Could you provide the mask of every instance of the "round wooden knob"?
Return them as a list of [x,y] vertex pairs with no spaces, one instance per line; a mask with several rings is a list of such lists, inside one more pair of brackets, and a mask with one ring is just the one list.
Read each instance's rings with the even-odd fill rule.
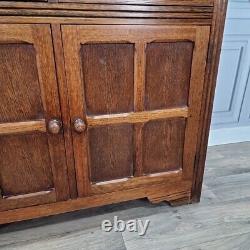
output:
[[78,118],[74,121],[74,128],[77,133],[81,133],[85,131],[86,127],[86,124],[85,123],[82,119]]
[[58,134],[60,131],[62,127],[62,125],[61,121],[56,119],[53,119],[49,121],[48,125],[48,129],[51,134]]

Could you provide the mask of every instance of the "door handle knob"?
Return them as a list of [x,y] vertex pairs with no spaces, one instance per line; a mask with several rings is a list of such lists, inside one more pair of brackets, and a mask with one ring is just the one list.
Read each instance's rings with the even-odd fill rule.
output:
[[60,131],[62,127],[62,122],[60,120],[56,119],[51,119],[48,123],[48,129],[51,134],[58,134]]
[[80,133],[84,132],[85,131],[87,126],[86,127],[86,123],[80,118],[76,118],[78,119],[75,119],[74,124],[73,122],[75,132]]

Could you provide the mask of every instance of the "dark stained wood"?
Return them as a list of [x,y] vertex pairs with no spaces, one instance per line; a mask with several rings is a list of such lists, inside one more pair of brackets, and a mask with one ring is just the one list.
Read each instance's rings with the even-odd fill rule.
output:
[[47,135],[43,134],[29,134],[25,135],[8,135],[0,137],[0,164],[1,168],[0,175],[0,184],[3,197],[4,196],[10,196],[31,193],[48,190],[54,187],[51,169],[51,162],[48,147]]
[[182,108],[178,108],[166,109],[158,110],[135,112],[116,114],[103,115],[91,116],[87,116],[86,120],[87,120],[88,127],[92,127],[99,126],[114,124],[129,123],[137,124],[138,123],[144,123],[153,120],[168,118],[181,117],[187,117],[189,116],[189,112],[187,107],[180,107]]
[[1,91],[3,100],[0,105],[1,122],[0,127],[1,156],[0,171],[1,181],[0,185],[2,198],[1,201],[1,209],[13,209],[14,203],[18,207],[22,207],[63,200],[69,198],[67,177],[66,174],[65,153],[63,137],[59,130],[56,135],[47,133],[47,128],[51,127],[49,121],[57,118],[60,122],[60,106],[58,100],[58,92],[56,82],[51,35],[49,25],[32,25],[0,24],[1,73]]
[[65,143],[65,152],[66,156],[68,180],[70,193],[70,198],[77,198],[76,173],[74,163],[73,149],[71,133],[71,120],[70,116],[68,92],[66,81],[65,69],[63,53],[63,47],[62,40],[61,29],[60,25],[52,24],[51,26],[52,30],[52,34],[55,58],[57,74],[57,78],[59,91],[60,103],[62,115],[63,125],[63,131]]
[[[36,64],[36,54],[34,46],[30,44],[0,44],[0,89],[1,87],[0,96],[1,101],[0,110],[0,122],[14,122],[26,120],[39,119],[43,118],[44,111],[41,98],[41,94],[38,79],[38,74]],[[16,92],[18,89],[18,99]]]
[[0,224],[36,218],[68,212],[73,211],[79,210],[85,208],[95,207],[100,206],[107,204],[116,203],[147,197],[152,201],[156,196],[158,200],[159,195],[160,196],[169,201],[178,199],[182,196],[186,196],[190,195],[190,188],[192,184],[190,181],[181,180],[183,181],[177,181],[173,183],[164,183],[152,186],[148,185],[141,187],[128,190],[124,190],[116,192],[108,193],[100,195],[95,195],[87,197],[65,201],[60,202],[21,209],[16,209],[8,211],[5,211],[0,214]]
[[4,1],[0,3],[0,8],[7,9],[27,9],[25,10],[32,9],[37,9],[42,10],[40,9],[53,10],[95,10],[99,11],[101,10],[105,11],[109,10],[116,11],[126,11],[149,12],[198,12],[202,13],[213,12],[213,6],[207,6],[175,5],[164,5],[159,6],[155,5],[140,5],[136,4],[136,5],[112,4],[90,3],[86,4],[82,3],[81,4],[75,3],[61,3],[57,4],[53,3],[53,4],[25,2],[14,2]]
[[90,159],[89,163],[90,173],[90,178],[92,182],[98,182],[111,180],[123,178],[133,176],[133,127],[130,125],[121,125],[119,126],[109,126],[89,129],[89,149]]
[[214,1],[210,0],[180,0],[182,1],[175,0],[171,1],[163,0],[105,0],[105,2],[102,0],[59,0],[59,2],[70,2],[77,3],[75,2],[82,3],[90,3],[88,2],[94,3],[98,3],[117,4],[125,4],[129,5],[129,4],[148,5],[186,5],[191,6],[189,5],[200,6],[212,6],[214,5]]
[[[28,98],[18,99],[26,104],[17,104],[18,108],[24,107],[23,113],[28,117],[21,117],[22,113],[13,113],[12,120],[1,120],[2,111],[0,103],[0,142],[3,137],[10,150],[0,152],[0,161],[7,160],[3,174],[9,178],[3,178],[4,182],[0,199],[0,224],[8,222],[43,216],[133,199],[147,197],[153,204],[165,200],[173,204],[181,204],[199,200],[203,173],[209,123],[211,115],[211,106],[221,42],[221,33],[224,21],[225,0],[138,0],[62,0],[66,3],[50,0],[46,2],[30,2],[0,1],[0,28],[0,54],[1,48],[26,48],[17,53],[19,62],[9,60],[15,74],[1,75],[5,82],[8,78],[8,85],[25,86]],[[46,133],[51,119],[62,120],[62,128],[58,134]],[[24,171],[25,185],[13,185],[12,173],[13,165],[18,168],[16,172],[18,181],[20,177],[17,171]],[[80,132],[75,130],[73,122],[80,118],[84,123],[84,129]],[[26,142],[26,137],[43,138],[41,146]],[[19,152],[13,162],[9,164],[12,150]],[[3,51],[3,59],[12,58],[14,53]],[[37,103],[29,110],[26,106],[31,99]],[[27,157],[30,150],[39,158],[31,157]],[[42,164],[42,157],[47,158],[47,164]],[[13,111],[10,107],[10,112],[5,113],[6,118]],[[17,137],[15,144],[9,144]],[[18,76],[29,69],[28,73]],[[18,83],[19,77],[23,83]],[[208,43],[210,48],[207,54]],[[33,92],[37,93],[34,99]],[[16,144],[20,145],[12,149]]]
[[13,209],[28,207],[44,204],[51,203],[55,203],[56,201],[56,193],[54,189],[50,189],[52,190],[43,191],[32,193],[22,195],[18,195],[9,197],[5,197],[4,199],[0,199],[0,211],[12,210]]
[[128,112],[133,110],[133,73],[134,49],[133,44],[105,44],[90,44],[82,45],[81,49],[83,78],[85,90],[86,109],[88,114],[104,114]]
[[[85,120],[85,104],[83,100],[84,92],[81,70],[81,65],[80,54],[81,46],[78,42],[78,31],[76,26],[72,27],[63,27],[62,30],[63,47],[64,51],[65,67],[66,76],[69,99],[70,114],[72,126],[75,119],[80,119]],[[80,134],[74,131],[73,136],[74,164],[75,163],[77,190],[79,198],[85,196],[89,193],[90,183],[89,179],[88,158],[88,142],[87,133]]]
[[42,120],[26,121],[20,122],[4,123],[0,123],[0,135],[8,134],[12,134],[30,132],[34,131],[39,132],[46,132],[46,124],[44,119],[40,119]]
[[[65,61],[68,83],[70,90],[70,108],[73,121],[79,118],[85,122],[89,133],[74,133],[73,135],[77,174],[78,189],[81,193],[81,197],[89,195],[94,182],[102,182],[98,185],[104,186],[108,180],[113,185],[124,182],[128,176],[170,171],[183,169],[183,177],[188,178],[192,175],[195,154],[194,150],[197,136],[197,127],[199,114],[196,110],[202,100],[195,96],[203,87],[203,71],[206,60],[209,27],[203,27],[189,26],[185,27],[173,26],[111,26],[105,25],[101,26],[93,25],[78,26],[71,25],[62,27],[65,52]],[[134,67],[125,72],[134,78],[134,88],[132,92],[134,112],[120,111],[116,109],[121,98],[116,97],[117,92],[112,90],[108,92],[104,88],[110,85],[110,80],[101,84],[106,75],[114,72],[106,71],[100,73],[93,69],[97,69],[105,47],[106,52],[111,48],[115,51],[117,46],[121,47],[129,44],[136,44],[131,57]],[[130,126],[134,123],[139,124],[134,127],[133,138],[131,145],[131,153],[133,157],[133,166],[132,173],[128,175],[116,174],[110,177],[110,172],[106,168],[110,156],[106,151],[104,139],[99,139],[100,135],[96,133],[91,136],[91,131],[103,131],[104,135],[109,125],[124,126]],[[171,68],[166,72],[171,75],[168,90],[163,93],[163,102],[169,102],[159,107],[164,109],[158,111],[158,106],[153,106],[151,111],[144,111],[145,85],[145,74],[147,77],[147,46],[162,44],[168,49],[162,54],[171,58],[163,63],[165,67],[154,65],[155,71],[161,76],[165,76],[165,68]],[[146,130],[146,134],[142,130],[146,129],[144,123],[153,122],[161,124],[161,119],[171,118],[182,117],[186,118],[190,128],[186,133],[185,125],[180,129],[178,125],[171,125],[169,130],[175,134],[173,141],[176,145],[170,155],[169,166],[166,162],[166,152],[170,147],[161,136],[162,130],[156,126],[155,133],[159,132],[157,140],[158,144],[154,145],[149,151],[144,154],[144,147],[149,144],[145,138],[151,137],[151,128]],[[152,159],[143,159],[144,155],[150,156],[152,150],[157,150],[159,144],[164,144],[160,153],[160,167],[151,164],[158,160],[153,155]],[[92,112],[88,111],[90,104],[95,98],[99,101],[92,104],[92,110],[98,108],[99,103],[107,105],[112,104],[115,108],[109,111],[104,109]],[[158,91],[161,98],[161,81],[160,84],[153,86],[149,93]],[[94,61],[87,67],[94,72],[90,74],[83,68],[90,59]],[[155,103],[159,104],[162,99],[155,94]],[[91,51],[95,48],[95,54],[84,51],[84,47]],[[124,153],[118,143],[115,150]],[[184,145],[188,145],[191,139],[193,144],[190,148],[186,146],[184,151]],[[175,77],[179,70],[183,74],[179,78]],[[164,93],[169,93],[169,100],[164,98]],[[107,92],[110,98],[102,102]],[[197,47],[198,52],[193,53],[193,46]],[[96,98],[96,90],[102,93]],[[178,56],[178,52],[183,50],[182,56]],[[98,142],[102,146],[96,146],[93,142]],[[150,167],[143,168],[150,161]],[[156,53],[152,52],[149,56],[154,57]],[[186,163],[181,163],[184,155]],[[188,97],[189,87],[192,95]],[[119,169],[124,170],[122,162]],[[171,94],[176,97],[170,100]],[[176,87],[171,83],[176,81]],[[93,89],[96,81],[98,85]],[[170,107],[173,102],[175,108]],[[117,141],[121,140],[117,134]],[[89,53],[89,57],[83,55]],[[87,81],[85,75],[89,75]],[[88,91],[88,85],[92,88]],[[106,156],[101,158],[102,153]],[[189,161],[186,156],[190,156]],[[160,81],[156,79],[157,84]]]
[[209,133],[212,113],[213,103],[216,84],[221,47],[227,6],[227,0],[216,0],[215,3],[213,21],[211,29],[211,34],[208,55],[207,62],[207,66],[205,76],[205,85],[203,93],[203,99],[201,111],[201,117],[199,127],[199,137],[196,155],[196,160],[194,168],[195,169],[194,174],[193,180],[192,197],[192,202],[199,202],[201,194],[204,171],[206,156]]
[[145,98],[145,106],[146,110],[150,110],[168,108],[180,107],[188,105],[188,98],[190,78],[192,64],[193,48],[193,42],[168,42],[166,43],[152,43],[147,45],[146,50],[146,63]]
[[90,10],[82,11],[79,10],[75,11],[67,10],[69,11],[61,10],[41,10],[27,9],[29,10],[23,9],[19,10],[19,9],[0,9],[0,15],[9,16],[17,15],[28,16],[50,16],[55,17],[53,16],[76,17],[109,17],[113,18],[117,17],[130,18],[185,18],[190,19],[195,18],[208,19],[212,19],[212,13],[206,12],[205,13],[197,12],[184,13],[180,12],[139,12],[129,11],[131,12],[125,11],[88,11]]
[[188,99],[190,116],[187,120],[185,135],[185,139],[183,159],[184,163],[183,171],[186,179],[191,179],[193,178],[197,144],[200,115],[201,108],[202,102],[202,94],[204,86],[204,78],[206,65],[206,61],[208,49],[208,43],[210,32],[210,27],[200,27],[197,29],[196,38],[195,48],[193,56],[191,76],[190,80],[189,101]]
[[148,19],[142,18],[93,18],[84,17],[86,18],[78,17],[50,17],[44,16],[46,17],[32,16],[11,16],[11,18],[8,16],[0,16],[0,23],[19,23],[26,24],[30,23],[31,24],[35,23],[42,24],[46,23],[57,24],[57,25],[62,24],[74,24],[95,25],[99,24],[104,25],[102,24],[119,25],[173,25],[173,24],[182,26],[193,25],[201,26],[204,25],[211,25],[212,19],[202,18],[204,19],[198,18],[191,18],[187,19],[177,18],[176,19],[168,18],[164,19],[160,18],[152,18]]
[[178,119],[172,119],[157,121],[153,121],[146,124],[143,129],[143,172],[147,174],[152,173],[163,172],[177,170],[182,168],[183,152],[184,145],[185,127],[185,118],[180,118]]

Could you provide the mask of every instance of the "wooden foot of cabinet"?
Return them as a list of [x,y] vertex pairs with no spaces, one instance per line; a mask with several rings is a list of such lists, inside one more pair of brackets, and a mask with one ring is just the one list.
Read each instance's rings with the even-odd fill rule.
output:
[[54,0],[41,2],[33,1],[0,1],[0,224],[45,216],[146,197],[153,203],[167,201],[173,206],[187,204],[192,200],[199,200],[204,169],[208,135],[226,8],[226,0],[176,0],[123,1],[103,0],[100,4],[76,0],[69,3]]
[[147,197],[149,201],[153,204],[157,204],[161,202],[166,202],[172,206],[175,207],[175,206],[179,206],[192,203],[191,202],[190,195],[190,193],[182,192],[184,193],[173,193],[170,195],[157,196],[159,195],[157,194],[150,197]]

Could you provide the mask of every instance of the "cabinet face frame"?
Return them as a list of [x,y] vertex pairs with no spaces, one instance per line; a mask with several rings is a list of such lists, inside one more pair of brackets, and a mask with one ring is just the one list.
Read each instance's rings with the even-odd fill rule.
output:
[[[36,24],[0,24],[0,44],[6,44],[11,46],[11,44],[22,45],[29,45],[33,47],[35,52],[36,67],[38,78],[38,83],[40,88],[41,100],[43,108],[43,118],[36,120],[33,119],[23,120],[16,122],[2,122],[0,125],[0,137],[5,136],[16,135],[21,136],[41,134],[47,138],[48,144],[48,149],[51,165],[52,166],[46,166],[52,169],[52,176],[53,188],[48,190],[43,190],[36,192],[7,197],[0,197],[0,210],[6,210],[16,208],[48,203],[65,200],[69,199],[69,190],[67,176],[67,169],[65,161],[65,153],[63,133],[62,131],[58,134],[54,135],[47,132],[47,122],[52,119],[61,119],[61,113],[57,85],[52,41],[50,25],[44,24],[34,25]],[[18,91],[14,93],[17,94],[14,98],[18,98]]]
[[[196,150],[198,128],[200,119],[200,112],[204,82],[205,71],[210,30],[210,26],[165,26],[135,25],[131,26],[123,25],[62,25],[62,31],[67,81],[69,92],[70,110],[72,122],[76,118],[80,118],[86,121],[88,127],[93,127],[101,125],[125,123],[134,124],[137,131],[134,136],[138,139],[140,131],[140,123],[158,119],[179,117],[183,117],[187,119],[185,134],[183,161],[184,164],[182,169],[178,171],[142,176],[142,172],[139,151],[135,166],[135,174],[136,178],[132,178],[103,183],[91,184],[89,176],[88,142],[87,133],[78,134],[73,132],[73,142],[77,181],[78,195],[81,197],[91,194],[96,194],[121,190],[147,184],[148,185],[158,182],[166,181],[174,183],[179,180],[187,180],[191,183],[193,176],[193,172]],[[80,54],[81,44],[91,44],[92,43],[131,43],[135,45],[134,65],[135,69],[134,78],[134,112],[125,114],[117,114],[90,116],[86,116],[86,110],[84,96],[84,86],[81,65]],[[190,41],[194,43],[188,106],[176,108],[159,110],[147,111],[143,110],[143,101],[145,89],[145,48],[147,43],[156,42],[166,42],[168,41]]]

